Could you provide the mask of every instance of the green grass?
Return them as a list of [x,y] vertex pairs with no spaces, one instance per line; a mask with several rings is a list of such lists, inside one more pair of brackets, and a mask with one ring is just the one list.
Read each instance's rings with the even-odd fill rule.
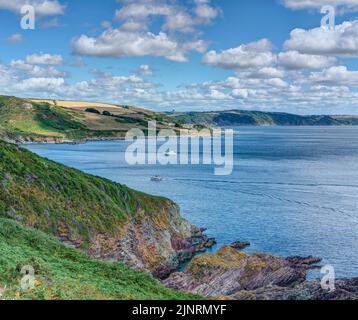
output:
[[18,116],[13,120],[9,120],[7,128],[12,132],[22,134],[28,135],[33,134],[39,136],[47,136],[65,138],[65,134],[57,131],[49,125],[36,121],[32,115],[23,114]]
[[60,107],[47,103],[35,102],[8,96],[0,96],[0,138],[15,141],[21,141],[25,140],[30,141],[42,141],[48,138],[59,138],[63,141],[74,141],[97,138],[104,138],[123,137],[127,131],[133,128],[138,128],[143,129],[147,128],[148,121],[157,120],[159,125],[168,127],[170,122],[175,121],[166,116],[148,111],[133,111],[133,113],[123,116],[100,116],[94,119],[88,116],[89,114],[80,110],[76,110]]
[[12,137],[20,136],[23,137],[55,137],[67,139],[84,138],[88,135],[88,129],[77,120],[79,119],[74,117],[71,111],[63,108],[53,107],[45,103],[32,103],[30,104],[24,100],[13,97],[8,97],[0,96],[0,133],[2,130],[2,136],[6,135]]
[[74,241],[82,243],[83,249],[87,249],[95,235],[104,234],[110,237],[120,235],[124,224],[133,217],[140,215],[150,215],[158,213],[158,210],[169,208],[173,203],[169,200],[140,193],[122,185],[103,178],[92,176],[40,157],[20,147],[0,141],[0,217],[12,218],[27,226],[35,227],[56,236],[65,236]]
[[[119,263],[101,261],[90,258],[76,250],[64,245],[43,232],[32,229],[28,229],[11,220],[0,218],[0,289],[7,287],[2,298],[9,299],[57,299],[61,300],[114,299],[120,300],[135,299],[157,299],[161,300],[190,299],[196,299],[200,297],[184,293],[176,292],[165,288],[150,275],[145,273],[130,269]],[[35,271],[35,289],[22,291],[21,286],[21,280],[23,276],[20,271],[26,265],[32,266]]]

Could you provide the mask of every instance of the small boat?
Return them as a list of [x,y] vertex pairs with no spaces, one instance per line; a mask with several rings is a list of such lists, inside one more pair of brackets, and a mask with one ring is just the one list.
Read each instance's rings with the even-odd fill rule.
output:
[[154,182],[159,182],[163,181],[163,178],[158,175],[151,177],[151,181]]

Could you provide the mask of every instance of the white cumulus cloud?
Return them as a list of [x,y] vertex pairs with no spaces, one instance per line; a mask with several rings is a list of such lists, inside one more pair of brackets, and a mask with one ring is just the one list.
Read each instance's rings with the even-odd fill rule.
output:
[[328,30],[330,29],[320,27],[308,30],[300,29],[295,29],[291,32],[290,39],[284,43],[284,47],[289,50],[292,50],[307,54],[341,56],[354,57],[358,57],[358,20],[350,22],[345,22],[336,26],[334,30]]
[[352,71],[348,70],[346,66],[336,66],[324,70],[319,72],[315,72],[311,74],[308,80],[312,83],[314,83],[329,86],[345,86],[358,87],[358,71]]
[[61,4],[58,0],[0,0],[0,9],[4,9],[12,11],[18,14],[20,13],[21,9],[24,5],[31,5],[35,8],[37,16],[50,16],[59,15],[63,14],[65,10],[65,6]]
[[356,0],[282,0],[281,2],[288,8],[295,9],[293,10],[304,9],[320,9],[324,6],[329,5],[333,6],[339,9],[340,10],[345,10],[343,11],[352,10],[357,11],[358,9],[358,1]]
[[73,40],[73,48],[75,53],[81,55],[104,57],[146,56],[148,55],[166,58],[173,61],[183,62],[187,60],[186,54],[191,50],[202,52],[205,47],[202,41],[198,41],[187,43],[179,43],[170,37],[165,33],[161,31],[158,35],[148,32],[141,33],[124,31],[119,29],[110,29],[103,32],[98,38],[83,35]]
[[317,55],[303,54],[296,51],[288,51],[279,53],[278,57],[278,61],[279,65],[288,69],[319,69],[326,68],[332,66],[336,63],[336,59],[334,57],[330,57]]
[[63,59],[61,55],[54,55],[41,53],[39,54],[28,55],[26,58],[26,63],[36,65],[34,64],[43,65],[59,65],[63,64]]
[[207,53],[205,55],[203,58],[204,63],[226,69],[239,70],[243,70],[253,68],[264,67],[271,66],[275,62],[276,56],[272,52],[272,45],[270,41],[266,39],[263,39],[258,41],[247,44],[240,45],[239,47],[233,48],[219,52],[214,50]]

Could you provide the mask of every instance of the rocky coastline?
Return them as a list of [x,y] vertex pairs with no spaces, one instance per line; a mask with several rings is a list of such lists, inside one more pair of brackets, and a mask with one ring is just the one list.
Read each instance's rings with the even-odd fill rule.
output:
[[[149,196],[102,179],[90,176],[69,168],[61,167],[61,174],[53,176],[57,171],[48,168],[57,169],[58,165],[30,154],[12,145],[3,145],[11,155],[10,160],[16,157],[25,161],[28,168],[33,168],[33,162],[39,161],[46,170],[46,175],[39,178],[41,171],[37,168],[25,174],[14,171],[17,183],[13,184],[12,192],[6,192],[12,179],[8,175],[2,186],[7,188],[3,193],[6,203],[12,203],[15,192],[20,186],[20,182],[30,190],[44,190],[48,192],[42,217],[43,224],[36,223],[28,210],[32,208],[32,203],[26,198],[22,204],[26,211],[19,206],[9,208],[6,212],[7,216],[27,226],[51,233],[65,243],[85,252],[92,257],[100,259],[121,262],[133,268],[147,271],[169,288],[196,294],[209,298],[219,298],[243,300],[266,299],[270,300],[317,299],[358,299],[358,279],[337,280],[335,292],[327,292],[322,289],[319,281],[307,282],[307,270],[318,267],[320,259],[313,257],[296,257],[283,258],[261,253],[248,254],[242,251],[249,243],[239,241],[223,247],[215,253],[204,253],[216,244],[216,240],[206,236],[205,230],[194,226],[181,216],[179,206],[168,199]],[[74,191],[72,202],[63,203],[63,199],[54,196],[58,193],[68,189],[68,179],[75,179],[81,182],[83,187],[89,185],[101,196],[101,202],[85,202],[88,192],[77,198]],[[58,217],[53,220],[49,208],[64,206],[70,216],[59,221]],[[189,261],[184,272],[177,272],[182,263]],[[108,203],[115,205],[116,210],[108,210]],[[108,228],[103,228],[103,221],[108,222]],[[118,213],[127,213],[119,220]],[[85,234],[79,232],[85,228],[89,232]],[[8,168],[13,170],[13,164],[9,162]],[[95,225],[96,219],[101,221],[101,225]],[[67,179],[62,175],[67,171]],[[47,190],[57,190],[54,194]],[[55,226],[50,227],[54,220]],[[55,179],[58,183],[53,186]]]
[[314,257],[293,257],[283,258],[261,253],[248,254],[239,250],[247,243],[238,242],[229,246],[224,246],[217,252],[213,254],[203,254],[192,259],[185,271],[172,274],[162,283],[169,288],[202,295],[208,298],[235,300],[358,300],[358,278],[352,279],[342,279],[335,281],[335,290],[330,291],[322,288],[321,281],[307,281],[307,270],[318,268],[321,259]]
[[[155,216],[147,217],[136,217],[128,221],[121,236],[115,239],[107,239],[99,234],[87,254],[102,259],[122,262],[131,267],[149,272],[165,286],[171,289],[200,295],[210,299],[247,300],[343,300],[358,299],[358,279],[340,279],[335,282],[335,290],[331,292],[322,288],[320,280],[312,281],[307,281],[307,271],[313,269],[320,268],[321,258],[310,256],[306,257],[294,256],[284,258],[262,253],[246,253],[242,251],[251,243],[238,241],[223,247],[214,253],[207,253],[208,249],[216,245],[216,240],[205,235],[206,229],[202,229],[192,225],[180,215],[180,207],[172,202],[170,207],[158,211]],[[184,272],[178,272],[179,268],[184,262],[188,263]]]
[[181,264],[190,261],[197,254],[205,251],[215,245],[216,241],[205,234],[205,229],[201,229],[194,226],[180,216],[178,205],[173,205],[169,210],[156,217],[154,221],[151,219],[134,219],[127,224],[125,228],[125,236],[117,242],[117,248],[108,256],[104,256],[104,258],[123,262],[130,267],[137,268],[148,271],[157,279],[165,279],[170,276],[173,272],[177,271]]
[[49,137],[33,136],[20,136],[12,137],[7,136],[1,138],[6,142],[20,145],[37,144],[69,144],[73,145],[84,144],[88,142],[103,141],[120,141],[125,139],[124,135],[125,134],[121,133],[113,136],[103,137],[88,137],[84,139],[79,139],[71,140],[60,137],[55,137],[47,136]]

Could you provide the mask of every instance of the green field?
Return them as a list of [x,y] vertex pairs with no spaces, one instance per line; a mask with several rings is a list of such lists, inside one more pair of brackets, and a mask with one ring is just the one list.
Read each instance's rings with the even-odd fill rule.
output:
[[[14,299],[79,300],[88,299],[105,300],[160,299],[197,299],[197,296],[173,291],[165,288],[149,274],[130,269],[119,263],[101,261],[90,258],[76,250],[66,246],[43,232],[25,228],[16,222],[8,219],[0,218],[0,290],[6,288],[1,299]],[[21,281],[24,275],[20,273],[22,268],[29,265],[33,267],[35,272],[35,288],[28,290],[22,290]]]
[[133,128],[138,128],[145,131],[149,121],[156,120],[159,128],[175,128],[179,126],[177,123],[172,124],[173,120],[162,114],[135,108],[125,109],[128,113],[119,114],[110,112],[101,108],[95,109],[99,113],[85,112],[90,109],[90,103],[88,109],[84,107],[78,108],[61,107],[47,102],[22,99],[14,97],[0,96],[0,138],[10,141],[21,142],[47,142],[48,138],[58,142],[75,141],[79,141],[88,139],[109,138],[119,138],[124,137],[126,132]]

